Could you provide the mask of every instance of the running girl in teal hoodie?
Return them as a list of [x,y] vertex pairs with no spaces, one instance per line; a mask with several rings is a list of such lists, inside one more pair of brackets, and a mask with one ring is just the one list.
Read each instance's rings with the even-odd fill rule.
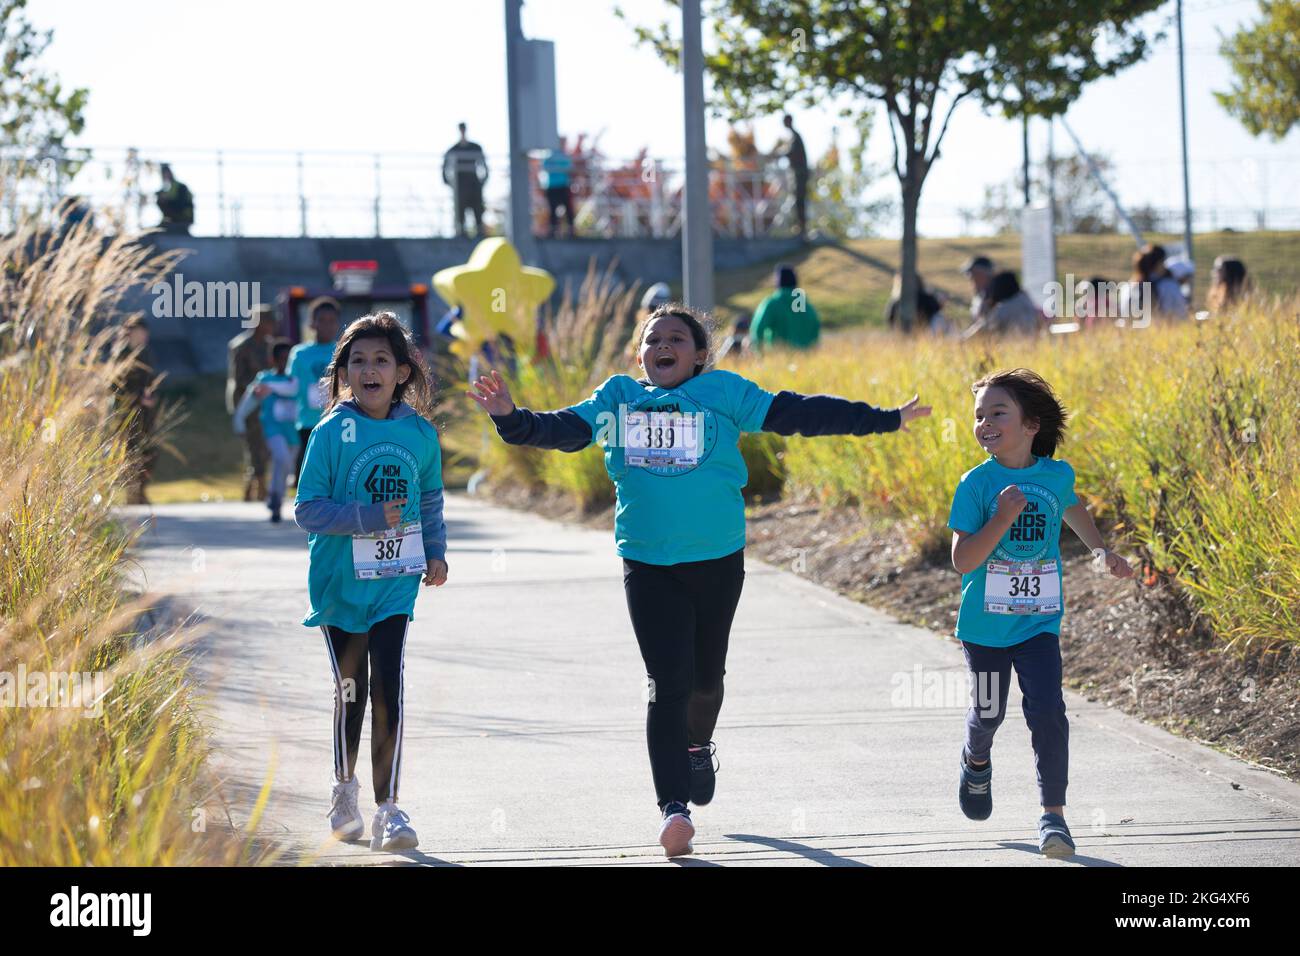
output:
[[408,816],[396,807],[402,758],[404,645],[420,582],[438,587],[447,580],[439,440],[435,428],[416,409],[429,410],[430,384],[422,364],[412,358],[412,342],[392,312],[382,312],[355,320],[340,338],[321,385],[329,397],[320,422],[311,430],[297,491],[295,521],[308,532],[310,609],[302,624],[321,627],[335,677],[334,784],[329,823],[337,839],[359,839],[366,829],[357,804],[358,784],[354,775],[368,688],[372,704],[371,759],[376,810],[371,829],[372,849],[410,849],[419,843]]

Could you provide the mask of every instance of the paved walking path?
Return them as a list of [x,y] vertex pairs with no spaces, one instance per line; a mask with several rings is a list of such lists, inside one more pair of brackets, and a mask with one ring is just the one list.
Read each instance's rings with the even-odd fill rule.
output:
[[[406,649],[406,718],[401,800],[420,836],[419,850],[393,855],[328,841],[325,815],[330,797],[332,680],[320,633],[298,625],[305,610],[306,536],[290,522],[273,527],[261,505],[237,503],[160,506],[136,554],[142,585],[199,611],[209,621],[199,668],[214,722],[216,757],[234,821],[243,822],[268,771],[275,776],[264,832],[287,845],[291,855],[324,864],[406,863],[597,865],[666,863],[655,841],[658,821],[644,740],[644,674],[625,609],[619,561],[609,532],[571,527],[452,494],[448,499],[450,584],[421,592]],[[904,625],[797,577],[751,560],[730,647],[726,699],[716,736],[721,764],[716,800],[695,812],[697,855],[685,865],[1295,865],[1300,863],[1300,786],[1068,694],[1071,733],[1070,820],[1080,852],[1070,863],[1044,860],[1037,854],[1034,766],[1016,689],[995,749],[994,814],[984,824],[967,821],[956,806],[955,772],[963,729],[965,678],[960,648],[932,632]],[[369,804],[368,716],[359,765],[364,811]],[[129,507],[123,514],[138,520],[151,509]]]

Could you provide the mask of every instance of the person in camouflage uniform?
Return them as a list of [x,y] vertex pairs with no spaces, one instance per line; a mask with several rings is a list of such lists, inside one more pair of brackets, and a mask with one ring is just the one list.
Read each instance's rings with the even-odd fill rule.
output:
[[122,375],[112,386],[118,409],[129,415],[126,436],[128,452],[137,465],[133,473],[128,491],[128,504],[148,504],[145,489],[157,457],[157,452],[152,436],[157,410],[157,398],[155,391],[157,380],[152,355],[148,347],[149,329],[142,317],[134,316],[125,322],[126,337],[119,347],[123,355],[136,352],[135,357]]
[[[228,372],[226,394],[227,413],[233,414],[246,389],[258,373],[271,366],[270,345],[275,329],[275,317],[271,305],[259,304],[253,308],[251,317],[257,323],[230,340],[228,348]],[[270,458],[259,416],[249,416],[245,433],[245,472],[244,501],[259,501],[266,496],[266,474]]]

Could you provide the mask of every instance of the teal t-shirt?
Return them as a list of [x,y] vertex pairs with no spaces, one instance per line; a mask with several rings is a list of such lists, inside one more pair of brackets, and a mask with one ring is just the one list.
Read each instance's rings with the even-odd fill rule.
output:
[[[290,446],[296,446],[301,442],[295,424],[297,403],[294,398],[281,396],[271,392],[262,399],[259,414],[264,436],[268,438],[274,435],[282,435]],[[290,375],[275,372],[272,368],[258,372],[253,381],[254,386],[261,383],[288,382],[293,379]]]
[[[297,488],[298,501],[327,498],[340,503],[357,501],[368,504],[406,497],[403,523],[419,522],[422,492],[441,489],[441,457],[436,429],[418,414],[398,419],[375,420],[345,407],[336,407],[311,431]],[[416,575],[361,580],[355,577],[351,534],[308,534],[310,611],[301,623],[307,626],[331,625],[359,634],[385,618],[402,613],[411,618],[421,579]]]
[[313,428],[319,421],[324,407],[328,400],[328,395],[319,383],[333,357],[335,343],[302,343],[294,347],[289,354],[288,374],[298,382],[297,413],[294,426],[301,430]]
[[[1065,510],[1078,502],[1074,489],[1075,472],[1066,461],[1036,456],[1034,464],[1024,469],[1006,468],[991,457],[962,476],[954,494],[948,525],[952,530],[976,534],[995,514],[999,492],[1014,483],[1026,497],[1026,507],[989,556],[989,561],[1057,561],[1057,585],[1061,585],[1059,540]],[[1063,587],[1060,611],[1052,614],[1009,614],[985,612],[986,561],[973,571],[962,576],[962,598],[956,633],[961,641],[995,647],[1010,647],[1044,632],[1059,634],[1064,607]]]
[[[591,398],[571,408],[592,427],[593,441],[604,447],[605,467],[616,488],[615,536],[620,557],[658,565],[716,559],[745,547],[745,517],[742,490],[749,476],[738,446],[741,433],[760,430],[774,396],[740,375],[724,370],[710,370],[669,389],[640,383],[628,375],[614,375],[596,389]],[[628,420],[646,422],[648,412],[665,412],[688,417],[694,431],[691,461],[628,465]],[[680,436],[666,434],[660,418],[660,433],[639,439],[664,453],[663,445],[681,447]]]

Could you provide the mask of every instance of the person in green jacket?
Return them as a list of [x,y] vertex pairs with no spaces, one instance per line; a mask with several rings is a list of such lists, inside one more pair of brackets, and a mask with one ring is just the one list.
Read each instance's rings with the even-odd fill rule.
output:
[[797,288],[797,278],[793,267],[781,264],[776,271],[777,289],[761,302],[757,309],[749,331],[749,341],[752,348],[760,351],[771,346],[784,346],[798,348],[810,348],[818,342],[820,328],[819,317],[804,290]]

